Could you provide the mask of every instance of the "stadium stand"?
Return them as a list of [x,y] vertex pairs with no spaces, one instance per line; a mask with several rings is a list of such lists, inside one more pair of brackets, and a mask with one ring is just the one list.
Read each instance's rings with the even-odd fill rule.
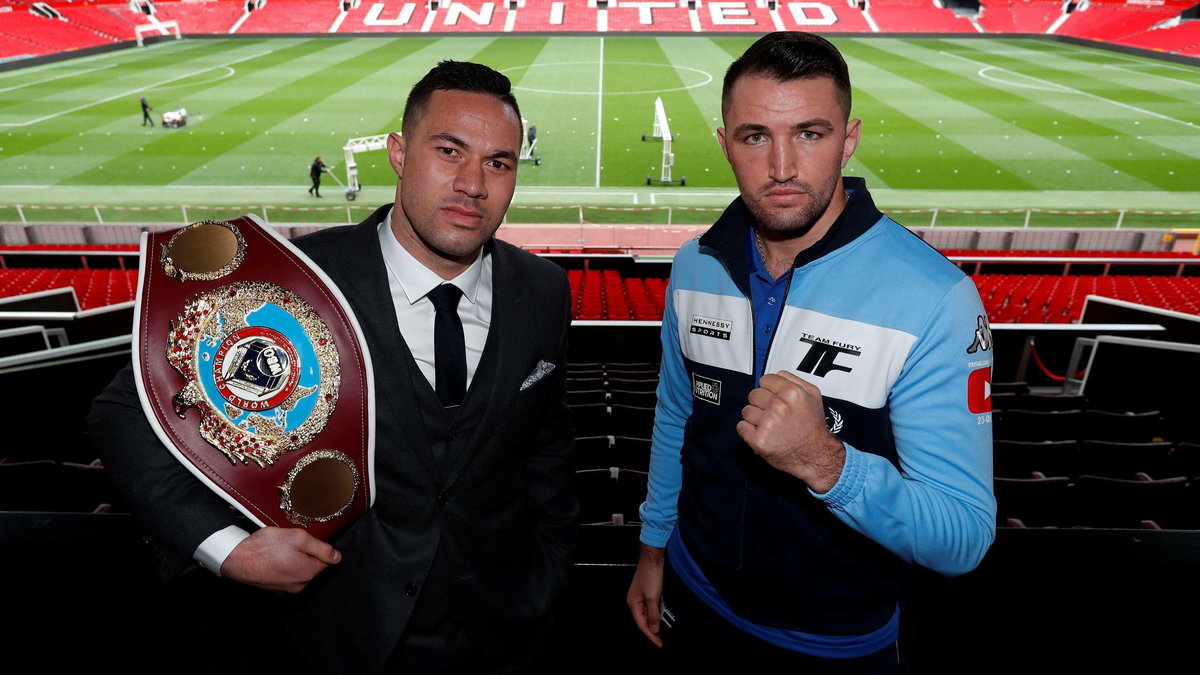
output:
[[119,7],[106,6],[82,7],[60,5],[56,8],[68,22],[90,30],[109,41],[133,40],[135,36],[134,28],[138,14],[128,11],[120,11]]
[[62,19],[47,18],[24,11],[17,10],[0,15],[4,17],[0,27],[0,59],[23,55],[43,55],[113,43],[117,40],[99,34],[96,32]]
[[1056,29],[1056,34],[1113,42],[1119,42],[1124,38],[1146,31],[1153,26],[1178,14],[1182,8],[1174,4],[1154,5],[1133,5],[1093,2],[1071,12],[1066,20]]
[[[934,581],[901,615],[922,627],[926,648],[901,652],[924,667],[909,672],[956,672],[985,652],[1000,671],[1041,665],[1051,672],[1104,667],[1128,645],[1154,645],[1152,650],[1137,649],[1146,669],[1190,649],[1191,626],[1173,619],[1153,597],[1195,602],[1194,563],[1200,556],[1195,497],[1200,491],[1200,446],[1180,441],[1178,420],[1168,432],[1139,429],[1166,419],[1155,411],[1095,410],[1083,396],[1030,394],[993,395],[996,436],[1017,435],[1028,439],[996,441],[996,483],[1000,505],[998,541],[979,571],[963,579]],[[106,484],[77,423],[91,398],[129,357],[126,338],[137,272],[127,268],[136,246],[87,242],[127,239],[104,228],[33,226],[22,241],[48,237],[57,243],[0,246],[0,298],[69,287],[70,317],[37,323],[0,307],[0,350],[0,379],[7,390],[24,393],[10,413],[23,424],[49,430],[40,443],[6,443],[0,453],[0,578],[20,581],[32,591],[8,596],[10,612],[21,615],[22,629],[6,632],[14,664],[27,645],[75,646],[39,652],[40,664],[52,670],[74,654],[92,668],[113,658],[126,671],[127,624],[101,620],[120,607],[153,606],[164,620],[139,628],[139,641],[177,650],[178,626],[227,619],[198,611],[231,587],[203,585],[214,580],[194,573],[165,591],[154,580],[134,525]],[[666,291],[665,267],[621,265],[578,245],[567,266],[575,319],[567,395],[577,421],[584,530],[565,612],[572,632],[555,644],[553,656],[572,671],[584,657],[592,668],[656,663],[620,603],[637,550],[637,505],[644,493],[657,372],[653,349]],[[1084,298],[1092,293],[1200,316],[1200,282],[1191,252],[956,248],[943,251],[970,268],[994,323],[1060,324],[1078,320]],[[825,32],[872,30],[863,11],[834,3],[835,24],[799,24],[791,2],[772,11],[748,0],[718,14],[705,2],[698,11],[655,9],[648,28],[633,9],[605,12],[607,31],[693,31],[693,16],[703,31],[759,31],[803,25]],[[0,57],[67,50],[131,37],[118,31],[148,22],[120,1],[64,9],[73,25],[60,47],[8,36],[8,16],[0,20]],[[337,15],[332,3],[273,0],[241,23],[238,33],[325,33]],[[338,32],[421,31],[431,14],[421,2],[365,3],[346,14]],[[971,23],[929,3],[872,3],[883,31],[970,32]],[[186,33],[227,33],[243,18],[244,2],[217,0],[193,3],[158,2],[159,20],[177,19]],[[987,31],[1043,33],[1062,13],[1060,2],[987,3],[978,23]],[[572,2],[557,24],[552,3],[527,0],[514,17],[513,31],[597,31],[597,12]],[[1200,21],[1169,28],[1126,31],[1106,24],[1089,30],[1135,46],[1189,54],[1200,48]],[[1071,274],[1094,261],[1156,261],[1142,274]],[[484,25],[465,11],[449,26],[444,8],[433,14],[428,31],[479,31]],[[1014,264],[1062,265],[1063,274],[977,272],[1009,260]],[[1028,421],[1009,434],[1019,410],[1041,412],[1037,419],[1074,417],[1074,424],[1055,424],[1049,433]],[[1094,6],[1066,23],[1087,28],[1084,16],[1128,18],[1116,8]],[[487,30],[501,30],[511,12],[497,1]],[[629,361],[594,361],[607,341]],[[997,331],[998,340],[1020,341],[1025,334]],[[25,364],[10,368],[12,355]]]
[[[182,33],[211,34],[228,34],[245,12],[245,3],[219,1],[198,3],[182,2],[155,2],[157,10],[152,19],[143,16],[136,22],[140,25],[152,24],[156,22],[177,21]],[[321,32],[314,27],[303,32]]]
[[1124,38],[1119,42],[1129,46],[1155,50],[1165,52],[1173,52],[1181,55],[1200,56],[1200,21],[1193,20],[1174,26],[1162,28],[1153,28]]
[[1020,33],[1045,33],[1061,15],[1063,3],[1059,2],[1049,2],[1018,0],[1008,3],[1013,19],[1013,31]]
[[[988,33],[1018,33],[1016,18],[1014,12],[1014,2],[1008,2],[994,1],[992,2],[981,2],[980,9],[976,19],[977,23]],[[1049,11],[1054,11],[1057,15],[1058,3],[1044,3]]]
[[1200,278],[1164,276],[1107,276],[1085,275],[1074,276],[982,274],[973,277],[993,323],[1067,323],[1078,319],[1085,298],[1090,295],[1098,295],[1190,314],[1200,314]]
[[248,13],[249,15],[237,29],[237,34],[307,33],[328,32],[339,13],[337,4],[329,2],[306,2],[294,0],[274,0],[260,9]]
[[524,0],[514,3],[491,0],[456,0],[431,8],[430,3],[401,0],[365,3],[343,10],[342,3],[293,0],[273,0],[251,11],[239,0],[207,0],[203,2],[159,0],[151,17],[130,8],[129,2],[99,1],[83,6],[63,5],[60,20],[31,15],[28,1],[0,0],[0,11],[7,15],[0,29],[0,59],[29,57],[132,40],[135,28],[175,20],[184,34],[469,33],[523,33],[556,32],[587,33],[759,33],[774,30],[808,30],[823,33],[977,33],[1058,34],[1183,55],[1200,55],[1200,21],[1184,21],[1176,25],[1163,25],[1191,6],[1184,0],[1167,0],[1155,5],[1097,1],[1066,5],[1042,0],[996,0],[982,3],[978,12],[943,7],[929,0],[875,0],[869,3],[838,3],[747,0],[690,3],[661,0],[626,4],[569,3],[556,0]]
[[875,0],[869,4],[868,12],[882,32],[933,33],[974,33],[979,32],[968,19],[955,14],[952,10],[939,7],[926,0]]
[[[618,6],[609,8],[606,12],[608,30],[614,32],[644,31],[646,30],[684,32],[693,30],[693,21],[686,6],[681,7],[675,2],[672,7],[663,2],[657,3],[641,3],[637,6],[626,7]],[[697,9],[696,14],[697,18],[706,13]]]

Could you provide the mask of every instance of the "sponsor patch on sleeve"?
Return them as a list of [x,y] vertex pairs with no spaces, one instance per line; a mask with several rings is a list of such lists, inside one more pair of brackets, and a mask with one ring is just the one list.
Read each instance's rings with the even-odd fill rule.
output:
[[992,412],[991,383],[991,368],[989,366],[970,371],[967,388],[967,403],[969,411],[974,414],[980,414]]

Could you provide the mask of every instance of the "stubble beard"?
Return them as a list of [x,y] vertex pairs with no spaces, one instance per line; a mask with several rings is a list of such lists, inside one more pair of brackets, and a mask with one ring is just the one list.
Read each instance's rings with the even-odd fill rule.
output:
[[[451,225],[439,225],[436,215],[431,215],[427,221],[419,221],[409,218],[413,233],[432,254],[448,260],[459,261],[475,256],[483,245],[491,238],[498,226],[485,226],[476,232],[461,232]],[[440,214],[443,208],[456,204],[480,212],[485,223],[490,220],[490,211],[474,200],[468,199],[443,198],[436,202],[434,214]]]
[[[788,238],[795,238],[805,235],[826,212],[831,202],[837,184],[836,177],[830,183],[819,190],[811,184],[793,180],[785,183],[771,182],[763,186],[752,196],[743,192],[743,200],[758,225],[768,232]],[[778,187],[786,187],[802,191],[809,199],[794,209],[769,209],[762,203],[767,192]]]

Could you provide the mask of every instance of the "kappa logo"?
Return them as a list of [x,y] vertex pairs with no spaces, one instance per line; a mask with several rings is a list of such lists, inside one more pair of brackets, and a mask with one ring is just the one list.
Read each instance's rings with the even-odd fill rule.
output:
[[991,349],[992,345],[992,335],[988,321],[986,317],[982,315],[977,315],[977,326],[973,342],[966,350],[968,354],[974,354],[979,351],[987,351]]
[[700,315],[691,315],[690,333],[719,339],[728,341],[730,339],[732,327],[732,321],[724,319],[707,317]]
[[716,405],[720,405],[721,395],[721,381],[692,373],[693,392],[695,397]]
[[[824,377],[831,371],[837,371],[852,372],[852,368],[844,362],[846,358],[859,356],[863,352],[860,346],[841,342],[805,333],[798,340],[811,345],[807,353],[796,368],[798,371],[814,375],[818,377]],[[837,362],[838,357],[845,355],[841,363]]]

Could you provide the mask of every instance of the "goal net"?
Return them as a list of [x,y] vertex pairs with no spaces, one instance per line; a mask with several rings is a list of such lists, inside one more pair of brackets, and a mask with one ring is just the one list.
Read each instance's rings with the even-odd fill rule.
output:
[[181,35],[177,21],[171,20],[172,21],[159,22],[134,26],[137,44],[140,47],[144,46],[144,35],[152,33],[158,35],[167,35],[173,32],[175,39],[181,39]]

